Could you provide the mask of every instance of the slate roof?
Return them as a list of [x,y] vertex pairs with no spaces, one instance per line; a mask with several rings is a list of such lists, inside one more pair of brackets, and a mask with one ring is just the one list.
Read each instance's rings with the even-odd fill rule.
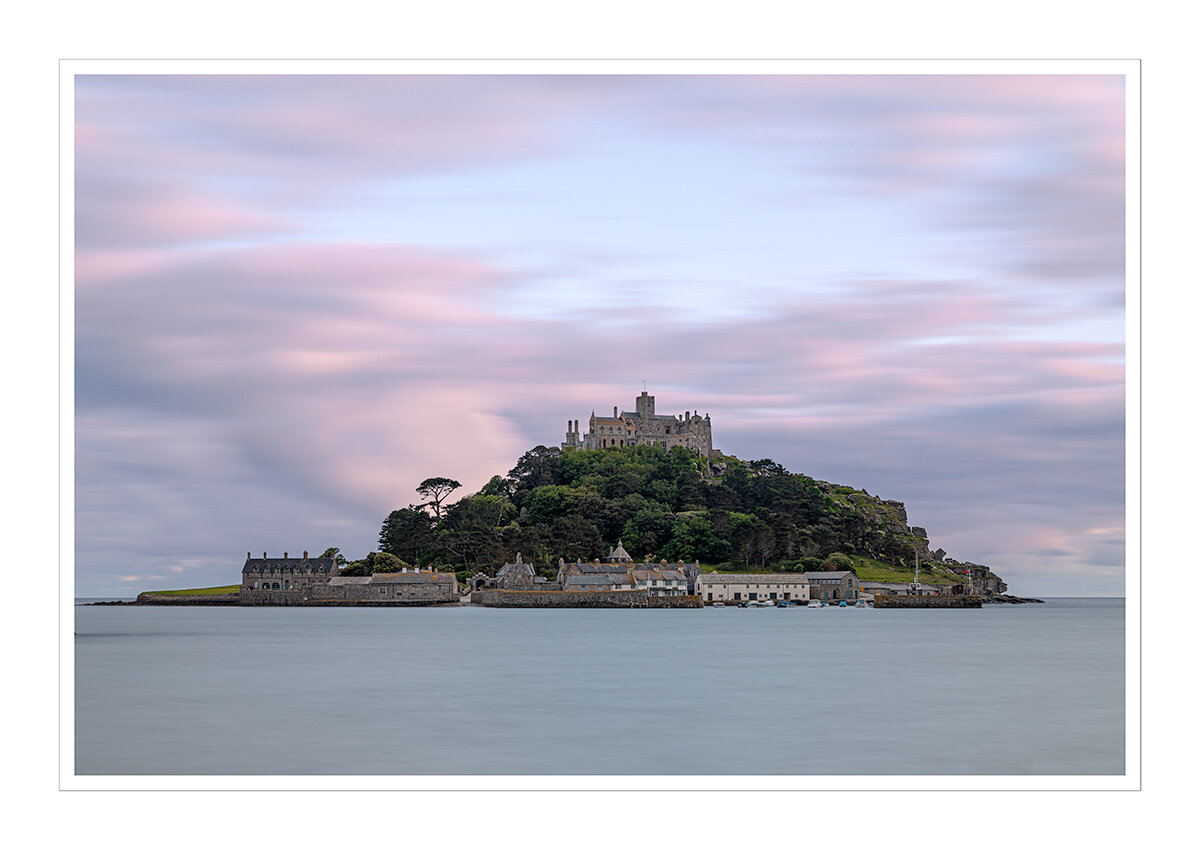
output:
[[679,570],[634,570],[630,573],[634,578],[642,580],[663,579],[667,580],[686,581],[685,577]]
[[327,583],[331,586],[356,585],[365,585],[370,583],[370,577],[360,576],[336,576]]
[[532,565],[518,562],[516,563],[505,564],[497,573],[497,578],[512,575],[522,575],[531,576],[535,575],[535,571]]
[[449,578],[454,578],[452,573],[441,573],[423,572],[375,573],[370,578],[370,584],[406,584],[429,583],[443,581]]
[[627,564],[604,563],[598,564],[586,563],[564,564],[564,569],[573,574],[591,574],[614,573],[626,574],[629,568]]
[[628,574],[611,574],[572,575],[566,578],[566,585],[571,586],[611,586],[615,584],[630,584]]
[[706,573],[701,576],[702,583],[707,585],[720,584],[778,583],[799,584],[809,583],[809,578],[803,574],[793,573],[785,573],[763,574]]
[[308,568],[315,572],[322,573],[336,573],[336,564],[334,558],[299,558],[247,558],[243,568],[243,573],[256,573],[274,569],[288,569],[292,570]]
[[809,580],[812,581],[820,579],[824,579],[836,582],[841,580],[848,576],[855,576],[851,571],[815,571],[810,574]]

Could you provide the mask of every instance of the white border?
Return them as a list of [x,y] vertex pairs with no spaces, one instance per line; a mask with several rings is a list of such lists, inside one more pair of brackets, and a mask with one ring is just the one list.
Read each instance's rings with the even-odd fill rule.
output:
[[[60,62],[60,520],[60,717],[59,788],[65,790],[344,790],[474,791],[478,790],[655,791],[706,790],[759,791],[1139,790],[1141,786],[1141,627],[1140,303],[1141,299],[1140,62],[1128,59],[1078,60],[515,60],[110,60],[70,59]],[[579,776],[80,776],[74,775],[74,450],[74,227],[74,85],[77,74],[169,74],[713,74],[936,74],[1118,74],[1126,77],[1126,293],[1127,297],[1126,464],[1127,507],[1126,622],[1126,774],[1118,776]]]

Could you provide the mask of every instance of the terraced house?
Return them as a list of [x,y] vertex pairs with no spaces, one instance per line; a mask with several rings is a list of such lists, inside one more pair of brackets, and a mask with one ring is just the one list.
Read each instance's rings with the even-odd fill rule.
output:
[[696,580],[696,592],[705,603],[716,602],[767,601],[808,601],[810,590],[808,574],[799,573],[767,573],[757,574],[712,572],[700,574]]

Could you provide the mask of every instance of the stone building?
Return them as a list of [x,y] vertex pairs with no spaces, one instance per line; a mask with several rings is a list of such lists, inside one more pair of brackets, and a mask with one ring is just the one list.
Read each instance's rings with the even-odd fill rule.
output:
[[655,414],[655,399],[644,390],[635,402],[635,410],[619,412],[615,405],[612,417],[599,417],[593,412],[589,420],[589,431],[581,435],[579,429],[579,420],[569,420],[563,448],[597,449],[641,445],[655,445],[668,449],[679,445],[704,457],[715,454],[712,447],[711,420],[707,413],[701,418],[696,410],[676,415]]
[[339,576],[322,585],[311,588],[304,600],[310,604],[335,603],[342,602],[379,605],[449,603],[458,602],[458,587],[455,574],[426,570],[412,569],[394,573],[376,573],[369,577]]
[[859,595],[860,585],[858,577],[851,571],[814,571],[804,574],[808,577],[810,584],[810,595],[812,599],[824,601],[855,601]]
[[634,589],[645,589],[652,596],[682,596],[687,594],[687,580],[682,571],[675,569],[659,568],[649,569],[630,569],[629,576]]
[[241,590],[281,592],[297,591],[330,581],[338,572],[335,558],[310,558],[306,550],[302,557],[291,559],[286,551],[281,558],[268,558],[265,551],[262,558],[252,558],[248,551],[242,573]]
[[537,578],[536,573],[532,565],[523,562],[521,553],[517,552],[515,563],[508,563],[502,566],[498,571],[495,578],[495,586],[502,589],[533,589]]
[[810,597],[810,585],[808,575],[801,573],[713,573],[700,573],[696,581],[696,592],[704,602],[734,602],[764,600],[807,601]]

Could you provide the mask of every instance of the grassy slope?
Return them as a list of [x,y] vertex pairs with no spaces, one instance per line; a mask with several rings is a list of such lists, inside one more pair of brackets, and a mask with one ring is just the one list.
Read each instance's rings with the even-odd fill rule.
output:
[[[861,581],[872,581],[907,584],[912,581],[913,574],[911,568],[903,569],[869,558],[857,556],[850,556],[854,563],[855,572]],[[949,584],[961,582],[963,579],[941,566],[921,564],[920,579],[923,584]],[[719,568],[721,572],[734,572],[757,573],[765,572],[762,567],[754,565],[747,567],[740,565],[701,565],[701,569],[707,573]]]
[[207,588],[200,588],[160,591],[150,591],[151,594],[165,596],[204,596],[237,593],[240,586],[236,584],[227,586]]

